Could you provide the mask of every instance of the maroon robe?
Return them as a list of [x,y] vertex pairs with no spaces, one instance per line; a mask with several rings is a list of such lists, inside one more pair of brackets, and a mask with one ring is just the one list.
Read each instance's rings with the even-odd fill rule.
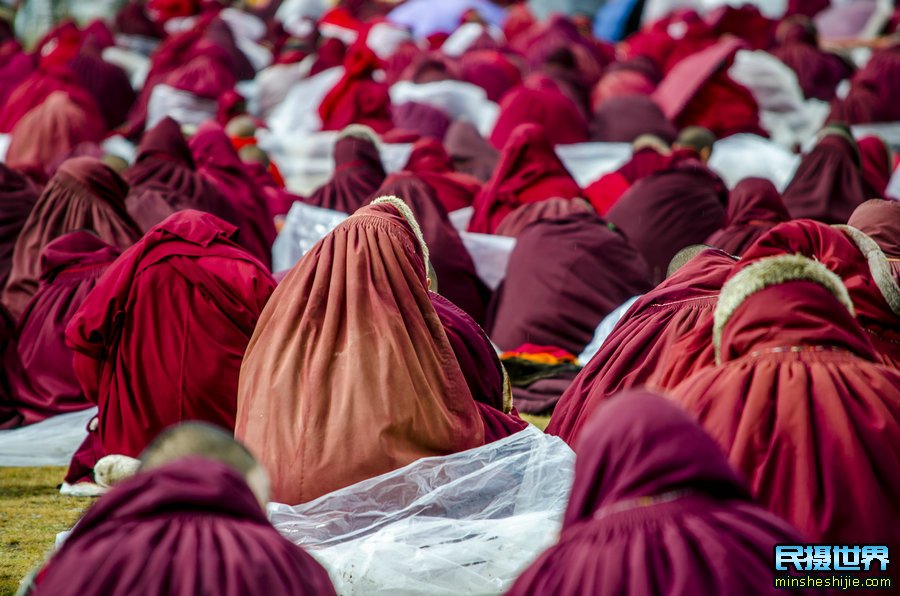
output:
[[65,161],[45,188],[33,209],[16,243],[12,267],[3,295],[3,302],[15,317],[20,316],[28,302],[37,290],[40,273],[39,255],[49,242],[66,233],[80,229],[91,229],[105,242],[124,249],[140,238],[141,232],[126,211],[124,201],[129,188],[119,175],[96,159],[81,157]]
[[581,199],[563,199],[555,198],[535,203],[527,204],[517,208],[504,218],[495,231],[496,235],[516,238],[531,224],[538,221],[561,219],[573,213],[592,212],[590,204]]
[[88,408],[92,405],[86,398],[72,366],[73,353],[65,344],[66,326],[105,271],[120,254],[120,250],[107,244],[95,235],[86,231],[76,231],[64,235],[49,243],[41,253],[41,285],[21,317],[18,333],[17,367],[12,375],[16,407],[22,415],[23,424],[31,424],[52,416]]
[[519,417],[512,403],[508,379],[502,364],[486,334],[470,316],[444,297],[430,292],[431,301],[444,327],[449,341],[473,398],[477,403],[484,424],[485,442],[492,442],[509,436],[527,427],[527,423]]
[[827,223],[844,224],[855,208],[867,199],[860,163],[859,153],[855,142],[842,134],[835,133],[824,136],[809,153],[804,156],[782,198],[792,217],[813,219]]
[[[694,370],[714,363],[714,356],[711,339],[713,314],[719,291],[734,265],[734,258],[720,251],[712,249],[702,252],[658,286],[636,301],[615,327],[601,348],[581,372],[559,401],[547,430],[548,434],[557,435],[572,446],[584,426],[601,404],[620,391],[650,384],[651,377],[665,377],[667,366],[685,369],[674,379],[668,379],[668,386],[674,386]],[[673,347],[680,339],[704,329],[703,346],[692,352],[676,353]],[[651,385],[665,387],[666,383],[655,381]]]
[[865,191],[867,198],[887,198],[885,194],[893,172],[893,167],[891,151],[885,141],[877,136],[867,136],[857,141],[857,145],[860,152],[863,181]]
[[500,112],[490,137],[490,141],[498,150],[503,149],[517,128],[524,124],[533,124],[541,127],[552,145],[576,143],[587,141],[587,123],[575,104],[560,91],[552,86],[552,82],[549,87],[538,89],[521,86],[508,92],[501,101]]
[[[724,314],[716,313],[717,357],[722,364],[699,371],[672,390],[673,398],[704,426],[748,483],[756,499],[769,510],[796,526],[808,542],[830,544],[856,543],[898,545],[900,522],[900,444],[895,440],[900,432],[900,371],[877,364],[875,351],[843,300],[811,277],[774,284],[745,296],[753,279],[739,273],[723,288],[720,301],[734,306]],[[749,256],[741,266],[748,266],[752,261]]]
[[177,122],[167,117],[143,134],[134,164],[124,172],[123,176],[133,189],[125,203],[129,212],[143,231],[147,231],[176,211],[190,209],[208,212],[234,225],[240,221],[236,210],[212,182],[197,173],[193,156]]
[[677,138],[677,130],[654,101],[646,95],[631,94],[627,95],[612,97],[603,101],[595,110],[590,125],[591,141],[630,143],[642,135],[654,135],[670,145]]
[[730,193],[724,224],[722,229],[714,233],[706,240],[705,244],[738,256],[745,250],[760,236],[779,223],[790,220],[790,216],[776,188],[768,179],[750,177],[740,181]]
[[381,196],[397,196],[404,200],[411,208],[420,226],[430,253],[430,259],[436,273],[438,292],[478,321],[484,321],[485,308],[490,292],[477,275],[474,263],[459,234],[453,226],[446,211],[440,203],[434,191],[412,173],[398,173],[390,175],[369,199],[373,200]]
[[448,213],[470,206],[481,187],[482,182],[470,175],[455,171],[452,160],[444,147],[439,141],[429,138],[425,138],[417,141],[414,145],[407,163],[404,169],[414,173],[434,190],[438,198]]
[[820,50],[815,25],[808,19],[801,17],[795,17],[781,23],[777,29],[778,46],[772,50],[772,54],[795,72],[804,95],[808,99],[818,99],[826,102],[835,99],[837,84],[853,75],[853,65],[836,54]]
[[277,233],[267,203],[266,196],[249,174],[222,128],[213,122],[207,122],[201,126],[190,141],[190,147],[199,173],[215,185],[238,214],[241,233],[238,242],[263,263],[270,267],[271,261],[271,248]]
[[533,124],[522,124],[513,131],[501,153],[500,160],[490,179],[482,188],[473,205],[474,212],[468,228],[470,232],[493,233],[503,218],[519,206],[552,198],[572,199],[581,196],[581,190],[555,152],[543,129]]
[[469,175],[481,181],[485,182],[490,179],[499,160],[499,153],[487,140],[483,138],[472,123],[462,120],[458,120],[449,127],[444,140],[444,144],[456,170]]
[[38,198],[40,191],[27,177],[3,164],[0,164],[0,286],[5,285],[11,269],[14,250],[18,237],[24,226]]
[[683,248],[704,242],[713,232],[721,228],[725,217],[726,187],[715,174],[699,161],[688,160],[671,168],[658,171],[637,181],[613,206],[607,213],[607,219],[622,231],[631,244],[642,254],[650,269],[650,279],[654,284],[663,280],[672,258]]
[[[574,482],[559,540],[522,574],[509,593],[513,596],[559,594],[578,596],[646,596],[688,592],[697,596],[774,594],[772,556],[775,544],[803,542],[794,529],[753,502],[745,486],[715,444],[692,419],[666,399],[648,392],[632,391],[621,395],[596,412],[579,443]],[[740,566],[722,564],[722,556],[741,560]]]
[[268,522],[265,513],[244,479],[233,469],[219,462],[201,458],[186,458],[137,475],[117,486],[93,505],[79,521],[61,548],[51,558],[37,576],[35,595],[71,593],[92,596],[204,593],[231,596],[257,593],[311,595],[335,594],[327,573],[313,558],[281,536]]
[[330,180],[316,190],[305,200],[306,204],[351,214],[364,205],[375,190],[383,183],[386,176],[377,147],[374,141],[356,136],[348,136],[338,139],[334,147],[334,155],[335,169]]
[[235,243],[236,228],[211,215],[187,210],[172,215],[119,258],[86,299],[66,330],[66,344],[75,352],[74,369],[87,398],[99,406],[99,426],[97,432],[102,453],[136,456],[166,427],[185,420],[203,420],[231,429],[235,422],[238,374],[243,356],[258,317],[276,284],[264,265]]
[[571,353],[579,354],[590,341],[597,326],[604,317],[626,300],[651,289],[647,268],[638,252],[594,213],[580,212],[567,215],[561,218],[535,222],[521,232],[511,255],[505,279],[496,292],[491,304],[488,328],[491,338],[502,350],[512,350],[526,343],[557,347]]

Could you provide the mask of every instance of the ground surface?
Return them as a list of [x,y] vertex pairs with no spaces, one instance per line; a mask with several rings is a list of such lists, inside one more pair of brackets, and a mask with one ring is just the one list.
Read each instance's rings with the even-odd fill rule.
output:
[[54,543],[56,534],[71,527],[92,500],[60,496],[57,487],[65,474],[65,468],[59,467],[27,468],[0,468],[0,595],[14,594],[22,577],[42,560]]

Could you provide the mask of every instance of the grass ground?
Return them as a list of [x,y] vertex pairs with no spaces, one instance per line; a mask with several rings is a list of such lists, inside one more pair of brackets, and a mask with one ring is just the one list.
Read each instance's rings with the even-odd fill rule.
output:
[[92,500],[60,496],[57,487],[67,471],[62,467],[45,467],[41,468],[0,468],[0,595],[14,594],[22,577],[43,559],[53,545],[57,533],[70,528]]

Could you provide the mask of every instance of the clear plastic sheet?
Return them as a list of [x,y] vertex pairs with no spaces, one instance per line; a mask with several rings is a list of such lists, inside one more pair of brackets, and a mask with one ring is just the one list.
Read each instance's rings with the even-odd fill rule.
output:
[[216,118],[217,104],[214,100],[199,97],[189,92],[177,89],[165,84],[157,84],[152,90],[147,110],[147,129],[151,128],[168,116],[172,118],[182,125],[197,126],[208,120]]
[[460,119],[472,123],[483,136],[489,136],[499,115],[499,106],[488,99],[485,90],[475,85],[461,81],[443,80],[440,81],[418,84],[407,81],[401,81],[393,85],[390,90],[391,101],[393,105],[400,105],[409,101],[431,105],[446,112],[453,120]]
[[583,367],[593,358],[603,345],[610,334],[624,315],[641,296],[640,294],[629,299],[606,316],[597,327],[594,335],[591,341],[584,349],[578,357],[579,362]]
[[479,448],[447,456],[422,459],[403,468],[329,494],[309,503],[293,507],[275,503],[269,504],[269,518],[280,533],[315,557],[329,572],[339,594],[499,594],[508,589],[519,574],[557,538],[572,482],[574,454],[564,442],[531,427],[513,436]]
[[295,202],[292,206],[286,217],[284,226],[274,242],[272,250],[273,271],[280,272],[289,269],[320,240],[323,238],[341,222],[346,219],[349,215],[338,211],[311,206],[300,202]]
[[515,238],[486,234],[466,232],[461,232],[460,236],[474,263],[476,272],[483,282],[492,290],[496,290],[505,278],[511,254],[516,244]]
[[86,410],[56,416],[35,424],[16,429],[0,431],[0,467],[66,466],[70,463],[71,457],[87,435],[86,427],[88,423],[97,413],[97,407]]

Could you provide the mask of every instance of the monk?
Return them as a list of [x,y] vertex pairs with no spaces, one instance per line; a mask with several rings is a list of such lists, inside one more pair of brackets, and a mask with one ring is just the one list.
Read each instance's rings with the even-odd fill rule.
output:
[[900,202],[891,200],[873,199],[862,204],[855,209],[848,222],[849,226],[857,229],[864,233],[875,242],[884,253],[894,273],[895,279],[900,283]]
[[598,214],[605,216],[627,190],[639,180],[668,166],[671,160],[671,148],[661,139],[653,135],[646,134],[638,137],[632,143],[632,154],[630,159],[618,169],[602,176],[584,189],[584,194]]
[[319,595],[335,594],[327,572],[303,550],[282,537],[267,521],[264,508],[269,496],[267,474],[245,447],[233,439],[227,431],[203,423],[184,423],[168,430],[143,452],[141,472],[113,488],[87,511],[55,554],[32,579],[32,595],[74,593],[90,596],[173,593],[181,591],[228,596],[256,593]]
[[[555,594],[594,596],[665,594],[687,593],[712,596],[725,593],[747,595],[776,594],[772,580],[772,554],[776,543],[801,544],[800,535],[783,521],[754,503],[745,485],[712,440],[691,418],[664,398],[645,391],[629,391],[606,403],[592,418],[578,444],[574,484],[564,518],[560,540],[527,569],[509,592],[512,596]],[[720,564],[724,555],[741,562],[738,566]]]
[[[599,406],[618,392],[646,385],[653,379],[653,386],[662,389],[676,385],[695,370],[715,363],[711,345],[712,317],[719,291],[734,266],[735,258],[723,252],[705,247],[697,254],[695,247],[690,247],[693,258],[676,270],[661,284],[637,300],[615,327],[599,350],[562,396],[547,429],[547,433],[559,436],[570,445],[574,445],[584,426]],[[694,333],[699,334],[702,341],[691,351],[673,349],[677,343]]]
[[429,296],[426,269],[428,250],[410,209],[397,197],[380,198],[342,222],[299,261],[278,287],[260,319],[246,353],[240,378],[236,435],[258,455],[272,475],[274,500],[286,503],[302,503],[403,466],[420,458],[457,452],[485,444],[485,424]]
[[341,131],[334,147],[334,159],[335,169],[330,180],[316,190],[305,200],[306,204],[351,214],[361,207],[384,181],[386,174],[378,151],[379,141],[374,131],[365,126],[353,125]]
[[[203,420],[231,429],[235,421],[238,372],[250,336],[275,284],[266,267],[235,243],[236,228],[208,214],[188,210],[173,214],[118,259],[80,307],[66,330],[66,344],[75,352],[74,369],[87,398],[99,406],[97,429],[87,437],[97,456],[117,454],[135,457],[166,427],[185,420]],[[71,484],[88,476],[92,466],[77,456],[66,481]]]
[[40,272],[40,253],[49,242],[65,233],[84,228],[93,231],[106,243],[125,249],[140,238],[142,232],[124,209],[128,186],[122,178],[98,160],[86,156],[65,161],[44,189],[27,220],[16,243],[10,275],[3,293],[3,303],[15,317],[19,317],[38,288]]
[[752,244],[757,238],[776,225],[789,220],[790,216],[776,188],[769,180],[751,177],[740,181],[730,192],[725,219],[722,229],[714,233],[706,240],[706,244],[738,256]]
[[855,321],[853,304],[842,280],[823,265],[800,255],[782,255],[741,262],[740,270],[723,286],[714,316],[713,342],[717,365],[697,372],[671,391],[677,402],[697,418],[748,482],[755,497],[771,511],[796,526],[810,542],[830,544],[859,543],[896,545],[900,526],[900,451],[896,438],[900,432],[900,371],[877,364],[876,353],[863,328]]

